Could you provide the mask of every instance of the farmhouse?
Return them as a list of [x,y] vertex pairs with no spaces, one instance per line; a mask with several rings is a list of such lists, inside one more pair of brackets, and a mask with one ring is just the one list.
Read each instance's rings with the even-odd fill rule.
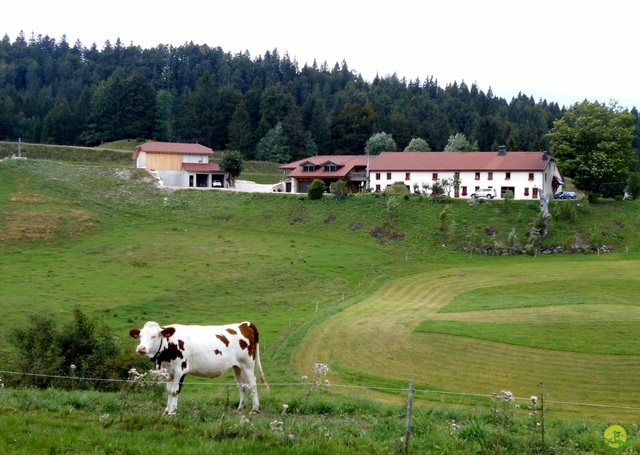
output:
[[318,156],[281,166],[285,171],[289,170],[287,192],[306,192],[309,184],[317,177],[327,184],[338,179],[348,181],[352,191],[356,192],[365,188],[368,173],[368,188],[374,192],[382,192],[388,186],[398,182],[404,183],[410,191],[431,194],[434,183],[450,182],[449,195],[456,198],[469,198],[479,188],[494,188],[498,198],[503,198],[508,191],[512,192],[515,199],[538,199],[541,194],[555,194],[564,183],[561,173],[554,158],[547,152],[514,151],[509,152],[502,146],[499,151],[477,152],[384,152],[375,156]]
[[284,192],[301,193],[306,193],[310,184],[316,179],[322,180],[327,187],[339,180],[347,181],[351,192],[360,192],[365,188],[368,157],[364,155],[318,155],[280,166],[288,174],[284,181]]
[[211,148],[199,144],[185,143],[174,143],[150,141],[135,148],[132,158],[136,160],[136,167],[146,169],[157,174],[165,186],[180,187],[193,187],[206,188],[227,186],[227,177],[218,164],[209,160],[214,153]]

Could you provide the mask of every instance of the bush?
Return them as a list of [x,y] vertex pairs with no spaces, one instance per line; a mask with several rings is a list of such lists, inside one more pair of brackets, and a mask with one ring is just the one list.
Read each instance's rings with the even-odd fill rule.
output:
[[348,188],[346,182],[341,180],[331,183],[330,188],[331,192],[336,200],[341,200],[345,198],[348,194]]
[[325,183],[321,180],[315,179],[311,184],[308,189],[308,195],[311,200],[316,200],[321,199],[326,191],[326,187]]
[[[130,368],[135,367],[143,369],[144,358],[132,352],[125,352],[110,329],[101,321],[87,317],[77,306],[73,312],[73,321],[65,326],[62,330],[58,330],[55,322],[52,318],[39,314],[30,316],[31,326],[14,329],[11,337],[13,345],[19,350],[15,360],[15,366],[18,371],[31,374],[17,379],[16,384],[44,388],[53,386],[67,389],[92,387],[104,390],[118,389],[122,383],[108,380],[126,379]],[[82,381],[69,379],[74,377],[83,379]]]
[[406,185],[402,182],[396,182],[391,185],[387,186],[384,190],[384,194],[387,196],[402,196],[409,195],[409,190]]
[[553,217],[557,219],[564,219],[570,221],[576,221],[578,214],[575,205],[568,201],[564,201],[560,202],[556,202],[551,205],[551,212]]

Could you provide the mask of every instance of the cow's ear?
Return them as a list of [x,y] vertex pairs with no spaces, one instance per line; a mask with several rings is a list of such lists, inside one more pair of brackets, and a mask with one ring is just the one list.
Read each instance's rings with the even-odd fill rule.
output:
[[165,327],[167,328],[162,328],[161,333],[165,338],[169,338],[174,334],[176,329],[173,327]]
[[130,336],[135,339],[138,339],[140,334],[140,329],[135,328],[131,328],[129,332]]

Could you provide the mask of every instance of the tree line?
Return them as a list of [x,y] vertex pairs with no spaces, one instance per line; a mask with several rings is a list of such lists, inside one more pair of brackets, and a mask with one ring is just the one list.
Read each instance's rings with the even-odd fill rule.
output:
[[[71,46],[64,35],[59,40],[41,35],[26,37],[22,33],[12,41],[6,34],[0,43],[0,138],[28,142],[90,146],[121,139],[197,142],[218,150],[231,149],[241,151],[243,158],[286,162],[314,154],[364,154],[371,135],[383,132],[391,136],[401,151],[415,138],[423,139],[431,150],[444,150],[452,136],[462,135],[482,150],[496,150],[503,144],[510,150],[547,150],[550,144],[548,133],[567,110],[554,102],[535,99],[522,93],[508,101],[464,82],[447,83],[443,88],[433,77],[408,81],[393,74],[366,81],[344,61],[331,67],[326,63],[300,66],[285,53],[282,57],[276,48],[254,58],[247,51],[233,54],[218,47],[188,43],[180,46],[160,45],[149,49],[107,41],[100,50],[95,43],[87,48],[78,40]],[[634,147],[639,149],[638,114],[634,107],[635,124]]]

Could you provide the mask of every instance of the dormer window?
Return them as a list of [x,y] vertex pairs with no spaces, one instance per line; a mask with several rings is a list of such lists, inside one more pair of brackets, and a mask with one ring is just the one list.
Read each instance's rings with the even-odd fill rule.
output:
[[324,170],[326,172],[336,172],[337,170],[337,166],[334,164],[327,164],[329,165],[325,165]]
[[303,167],[303,172],[315,172],[315,165],[313,164],[305,164]]

